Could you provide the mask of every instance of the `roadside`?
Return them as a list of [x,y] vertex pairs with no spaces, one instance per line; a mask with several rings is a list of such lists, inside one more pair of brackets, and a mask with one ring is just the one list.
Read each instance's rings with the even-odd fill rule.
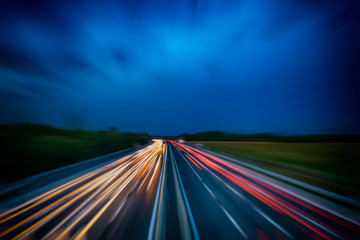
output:
[[133,153],[149,145],[150,143],[138,148],[133,147],[98,157],[90,159],[63,167],[40,173],[20,180],[13,183],[3,184],[0,185],[0,213],[6,210],[29,200],[32,198],[68,182],[82,176],[87,173],[103,167],[117,160],[118,159]]
[[111,131],[99,131],[77,130],[61,129],[43,125],[27,124],[21,124],[19,125],[0,125],[0,146],[1,154],[0,183],[5,184],[15,182],[33,175],[59,168],[100,156],[136,146],[143,145],[150,141],[150,136],[145,134],[129,133],[122,133]]
[[358,176],[359,168],[359,159],[360,143],[289,143],[267,142],[229,142],[199,141],[197,142],[187,142],[190,144],[200,143],[204,144],[203,148],[229,157],[234,158],[264,169],[304,182],[335,193],[350,197],[355,199],[359,199],[360,193],[360,181]]

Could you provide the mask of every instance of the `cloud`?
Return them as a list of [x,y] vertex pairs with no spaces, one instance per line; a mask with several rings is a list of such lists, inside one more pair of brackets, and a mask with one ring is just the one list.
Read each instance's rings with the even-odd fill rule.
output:
[[[2,87],[10,104],[16,105],[17,117],[21,111],[21,102],[28,101],[26,106],[35,105],[54,112],[49,122],[60,116],[79,111],[93,126],[117,122],[122,130],[144,128],[150,119],[162,118],[161,122],[165,123],[163,132],[176,132],[176,126],[181,126],[181,130],[201,128],[235,131],[245,126],[252,131],[270,128],[266,131],[281,130],[281,124],[277,123],[276,118],[289,119],[283,129],[301,132],[296,121],[299,116],[310,125],[306,128],[316,130],[322,121],[336,116],[341,124],[345,124],[348,118],[358,119],[357,113],[346,110],[342,103],[332,108],[325,107],[327,102],[341,101],[339,91],[350,93],[348,99],[354,99],[354,93],[344,85],[333,87],[346,75],[347,79],[358,77],[358,71],[346,71],[354,64],[355,53],[345,44],[347,40],[356,39],[355,34],[357,14],[352,1],[346,4],[333,1],[253,1],[165,1],[157,0],[111,1],[56,1],[35,0],[31,2],[22,0],[4,0],[4,8],[0,9],[0,76]],[[149,132],[159,131],[162,124],[150,124]],[[38,114],[40,119],[47,119],[46,113],[34,110],[33,117]],[[158,107],[152,107],[154,102],[161,103]],[[16,100],[15,94],[25,96]],[[251,125],[257,119],[264,119]],[[190,125],[196,121],[196,127]],[[335,126],[324,126],[329,129]]]

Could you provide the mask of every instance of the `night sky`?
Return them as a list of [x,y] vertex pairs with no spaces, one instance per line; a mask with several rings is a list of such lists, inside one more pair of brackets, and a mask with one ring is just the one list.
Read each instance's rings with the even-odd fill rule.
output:
[[356,0],[339,1],[331,0],[191,0],[129,0],[125,1],[93,0],[0,0],[0,123],[35,122],[67,127],[75,118],[85,128],[96,129],[114,125],[121,131],[146,132],[151,134],[168,135],[213,130],[241,133],[269,132],[283,134],[360,134],[360,2]]

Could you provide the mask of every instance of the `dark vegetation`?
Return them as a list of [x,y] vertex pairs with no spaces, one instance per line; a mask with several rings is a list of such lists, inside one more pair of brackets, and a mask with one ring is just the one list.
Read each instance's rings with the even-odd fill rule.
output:
[[253,164],[278,173],[342,194],[360,196],[360,179],[358,175],[360,171],[360,136],[321,135],[301,136],[277,136],[269,134],[238,135],[219,132],[203,132],[194,134],[184,134],[180,137],[191,143],[203,143],[205,148],[223,154],[247,159]]
[[120,133],[108,131],[97,131],[77,130],[61,129],[48,126],[31,124],[22,124],[18,125],[0,125],[1,163],[0,178],[0,182],[12,182],[28,176],[67,165],[127,148],[140,144],[145,144],[151,139],[149,135],[145,134],[129,133]]
[[335,142],[333,143],[346,142],[360,142],[360,136],[356,135],[315,135],[293,136],[281,136],[267,133],[255,134],[236,134],[226,133],[218,131],[210,131],[208,132],[201,132],[193,134],[182,134],[178,136],[183,138],[187,141],[254,141],[277,142],[320,142],[318,143],[324,142],[328,143]]

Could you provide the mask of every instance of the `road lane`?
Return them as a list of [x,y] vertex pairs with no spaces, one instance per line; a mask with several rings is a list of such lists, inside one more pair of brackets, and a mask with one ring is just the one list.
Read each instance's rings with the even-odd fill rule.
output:
[[[172,146],[175,158],[179,167],[181,176],[183,176],[185,189],[188,193],[190,205],[193,210],[195,222],[199,232],[200,238],[205,239],[211,238],[218,239],[254,239],[254,233],[249,230],[246,234],[244,231],[245,224],[239,224],[239,222],[235,220],[233,215],[234,207],[233,205],[230,212],[228,206],[235,203],[239,197],[237,196],[228,196],[229,192],[224,193],[224,189],[213,179],[208,174],[198,169],[195,164],[192,167],[185,156],[180,153],[179,149]],[[241,211],[237,211],[237,214],[243,216],[245,213]],[[252,222],[246,222],[246,226],[253,226]],[[227,202],[222,201],[224,198],[228,200]]]
[[155,140],[152,144],[123,156],[107,165],[98,168],[52,189],[0,215],[0,239],[310,239],[358,239],[360,235],[359,223],[342,212],[324,205],[259,173],[201,150],[178,142]]
[[[231,216],[234,226],[238,225],[252,239],[266,236],[272,239],[280,237],[303,239],[311,237],[325,239],[357,239],[359,236],[359,222],[349,218],[340,213],[328,208],[274,183],[271,179],[260,174],[227,161],[195,148],[175,142],[171,142],[188,166],[208,190],[213,197],[216,198],[228,213],[235,213]],[[232,207],[231,202],[234,199],[236,194],[239,200]],[[216,178],[218,182],[219,188],[213,185]],[[222,193],[219,189],[228,189]],[[232,193],[235,195],[227,195]]]
[[[128,224],[135,222],[148,225],[159,179],[160,173],[163,163],[163,153],[165,147],[161,140],[156,142],[134,153],[119,159],[108,165],[87,174],[43,194],[5,213],[0,216],[0,237],[6,239],[32,238],[37,239],[71,238],[80,239],[85,237],[91,239],[100,239],[102,234],[111,236],[111,230],[119,228],[117,224],[125,219]],[[117,236],[132,234],[141,238],[147,233],[136,229],[127,228],[125,232],[118,232]],[[122,215],[118,210],[123,207]]]

